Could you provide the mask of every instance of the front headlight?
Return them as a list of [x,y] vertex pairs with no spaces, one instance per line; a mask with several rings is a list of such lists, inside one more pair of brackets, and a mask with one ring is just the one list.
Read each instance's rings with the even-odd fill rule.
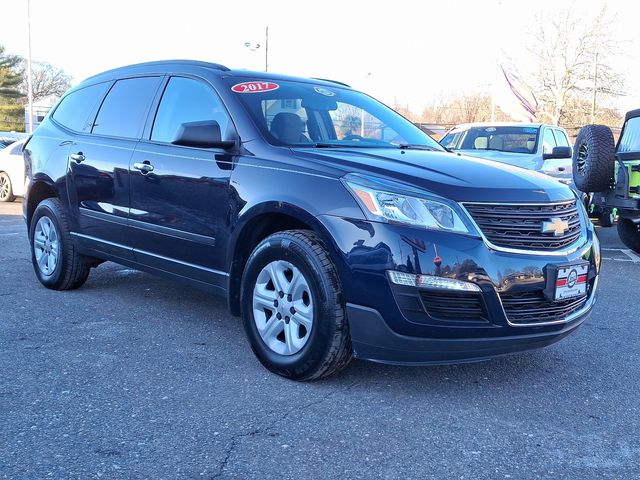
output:
[[430,198],[422,198],[384,191],[361,185],[345,179],[345,184],[354,194],[363,208],[376,220],[395,222],[424,227],[430,229],[459,233],[472,234],[471,230],[456,211],[450,206],[442,201]]

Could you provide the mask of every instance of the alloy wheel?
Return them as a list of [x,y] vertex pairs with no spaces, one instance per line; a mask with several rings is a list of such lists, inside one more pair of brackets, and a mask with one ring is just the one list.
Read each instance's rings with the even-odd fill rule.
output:
[[0,175],[0,199],[4,200],[5,199],[9,196],[10,187],[9,180],[6,175],[2,174],[4,175]]
[[44,276],[51,276],[55,270],[59,260],[60,254],[60,246],[59,235],[54,224],[49,217],[43,216],[38,221],[35,228],[33,241],[34,245],[34,250],[38,268]]
[[253,294],[253,318],[260,336],[265,344],[274,352],[283,355],[292,355],[300,351],[308,341],[314,322],[312,294],[308,282],[300,270],[288,261],[278,260],[267,264],[258,275]]
[[581,175],[585,175],[586,171],[586,160],[588,156],[588,146],[586,142],[585,142],[580,145],[577,157],[576,164],[578,171]]

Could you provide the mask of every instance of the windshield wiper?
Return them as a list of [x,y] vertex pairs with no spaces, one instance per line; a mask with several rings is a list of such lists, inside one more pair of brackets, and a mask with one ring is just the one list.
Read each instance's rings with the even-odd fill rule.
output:
[[397,146],[401,149],[413,149],[417,150],[436,151],[441,151],[441,150],[435,147],[425,145],[415,144],[400,144]]
[[375,144],[361,144],[357,143],[351,144],[331,143],[320,142],[308,145],[309,147],[316,148],[389,148],[387,147]]

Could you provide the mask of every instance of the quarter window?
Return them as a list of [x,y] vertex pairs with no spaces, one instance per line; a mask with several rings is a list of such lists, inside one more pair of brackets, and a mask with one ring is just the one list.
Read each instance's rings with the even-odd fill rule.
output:
[[90,117],[108,89],[110,83],[100,83],[83,88],[72,92],[64,97],[52,115],[53,119],[65,127],[78,132],[90,132],[93,121]]
[[220,131],[223,139],[229,138],[228,133],[230,126],[229,117],[221,101],[213,91],[211,87],[204,83],[193,79],[178,77],[172,77],[167,85],[157,112],[150,140],[161,142],[172,143],[176,138],[182,124],[200,121],[215,120],[220,126]]
[[142,77],[117,81],[107,95],[98,113],[92,132],[96,134],[118,137],[133,138],[140,138],[144,127],[144,122],[151,102],[160,81],[160,77]]

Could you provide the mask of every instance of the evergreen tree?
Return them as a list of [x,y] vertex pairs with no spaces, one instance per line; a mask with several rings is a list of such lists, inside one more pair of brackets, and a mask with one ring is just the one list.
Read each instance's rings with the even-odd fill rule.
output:
[[0,45],[0,97],[9,98],[18,98],[24,96],[20,91],[20,85],[22,81],[22,76],[18,70],[20,65],[21,60],[19,56],[5,54],[5,48]]

